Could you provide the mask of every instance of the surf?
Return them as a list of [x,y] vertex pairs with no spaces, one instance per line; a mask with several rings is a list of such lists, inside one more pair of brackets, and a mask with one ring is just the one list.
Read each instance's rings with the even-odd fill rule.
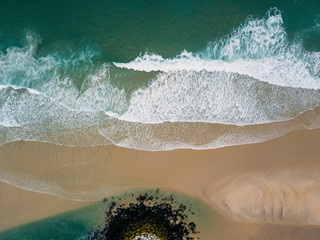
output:
[[320,52],[309,52],[303,49],[302,43],[298,41],[290,43],[283,25],[283,21],[281,11],[276,8],[271,8],[263,18],[258,18],[248,17],[245,23],[233,30],[233,32],[215,41],[210,42],[204,50],[194,53],[185,50],[180,54],[173,58],[166,59],[155,53],[146,53],[137,57],[132,61],[128,63],[123,63],[113,62],[117,67],[149,72],[154,71],[170,72],[171,71],[200,71],[205,70],[209,72],[227,72],[249,76],[268,83],[281,86],[312,89],[319,89],[320,85],[320,65],[319,61],[320,57]]
[[[281,12],[273,7],[261,18],[248,17],[245,22],[223,37],[207,44],[204,49],[194,53],[185,51],[173,58],[165,58],[158,54],[144,53],[128,63],[96,62],[99,52],[89,47],[84,48],[69,54],[58,52],[45,55],[38,54],[42,38],[33,32],[26,32],[25,45],[21,47],[13,46],[0,53],[0,124],[1,144],[19,140],[50,142],[61,145],[72,146],[92,146],[114,144],[123,147],[153,151],[168,150],[179,148],[208,149],[264,141],[281,136],[291,131],[306,128],[310,129],[318,128],[320,99],[319,62],[320,53],[305,50],[299,41],[289,41],[283,23]],[[148,72],[155,72],[144,85],[134,88],[130,85],[131,75],[127,71],[138,73],[142,76]],[[121,75],[128,83],[117,82]]]

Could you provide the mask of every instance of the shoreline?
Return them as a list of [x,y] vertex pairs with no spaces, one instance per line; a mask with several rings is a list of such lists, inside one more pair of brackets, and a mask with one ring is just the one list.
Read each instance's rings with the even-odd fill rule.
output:
[[46,194],[34,192],[18,188],[6,183],[0,182],[0,196],[2,196],[0,199],[0,209],[1,213],[0,222],[0,231],[4,231],[14,227],[29,223],[36,221],[59,214],[79,208],[86,206],[94,202],[81,202],[69,200],[62,199],[58,197],[53,196]]
[[[318,170],[320,171],[320,150],[317,143],[320,139],[320,129],[296,131],[276,139],[261,143],[228,147],[210,150],[178,150],[159,152],[149,152],[122,148],[114,146],[92,147],[83,148],[58,146],[53,144],[34,142],[13,142],[0,147],[0,154],[2,158],[0,165],[0,181],[7,181],[14,185],[49,193],[43,194],[20,189],[5,183],[0,182],[0,190],[3,194],[1,206],[3,214],[0,219],[0,230],[2,230],[83,206],[97,200],[129,190],[139,188],[155,188],[168,189],[201,199],[227,218],[240,222],[260,224],[264,223],[279,224],[315,225],[320,224],[320,206],[318,206],[318,191],[320,187],[317,182]],[[307,193],[310,201],[306,203],[302,196]],[[36,205],[40,206],[38,213],[32,212]],[[284,200],[283,195],[288,202],[287,206],[281,205]],[[79,199],[90,202],[73,201],[67,199]],[[56,206],[48,209],[49,202]],[[277,209],[283,212],[281,216],[277,213]],[[295,195],[295,190],[301,193]],[[304,214],[305,218],[298,218]]]

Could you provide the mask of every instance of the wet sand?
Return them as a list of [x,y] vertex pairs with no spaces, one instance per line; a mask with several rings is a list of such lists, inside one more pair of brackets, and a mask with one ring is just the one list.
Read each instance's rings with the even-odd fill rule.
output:
[[78,208],[79,208],[91,203],[92,202],[86,202],[66,200],[61,198],[49,195],[25,190],[18,188],[6,183],[0,182],[0,210],[1,214],[0,221],[0,231],[7,229],[11,227],[34,221],[61,213]]
[[[320,130],[303,130],[290,133],[280,138],[262,143],[229,147],[212,150],[179,150],[160,152],[150,152],[127,149],[113,146],[74,148],[53,145],[48,143],[30,142],[13,142],[0,147],[0,179],[21,188],[50,194],[54,196],[18,189],[6,184],[0,184],[2,214],[0,218],[0,230],[38,219],[81,206],[86,203],[72,200],[96,201],[108,196],[120,193],[129,189],[151,187],[169,189],[200,198],[218,212],[220,225],[228,226],[219,234],[226,239],[298,239],[318,239],[320,220],[320,164],[320,151],[319,146]],[[203,233],[204,240],[212,233]]]

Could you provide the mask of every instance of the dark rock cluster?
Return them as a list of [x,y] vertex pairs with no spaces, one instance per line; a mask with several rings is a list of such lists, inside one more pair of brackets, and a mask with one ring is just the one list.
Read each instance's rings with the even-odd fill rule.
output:
[[[167,197],[159,197],[159,190],[146,193],[137,197],[134,202],[126,203],[118,203],[113,199],[109,202],[110,206],[106,213],[106,217],[105,224],[92,234],[89,239],[105,240],[137,240],[139,236],[145,236],[140,239],[178,240],[192,240],[197,233],[195,223],[188,220],[187,210],[192,214],[193,214],[187,205],[181,204],[176,207],[174,203],[174,197],[171,195]],[[105,199],[104,202],[110,201],[109,199]]]

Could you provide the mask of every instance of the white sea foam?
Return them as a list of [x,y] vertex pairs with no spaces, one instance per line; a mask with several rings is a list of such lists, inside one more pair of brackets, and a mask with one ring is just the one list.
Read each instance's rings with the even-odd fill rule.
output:
[[[27,33],[26,38],[26,46],[22,48],[16,47],[11,47],[7,49],[6,53],[0,52],[0,85],[10,86],[15,89],[20,88],[24,88],[35,93],[41,93],[51,98],[55,101],[72,109],[90,111],[110,111],[119,112],[124,111],[126,104],[126,99],[124,91],[119,90],[110,84],[109,69],[109,65],[105,64],[95,67],[92,62],[92,58],[98,53],[89,48],[84,49],[67,56],[63,56],[55,54],[39,57],[35,57],[40,37],[32,33]],[[76,85],[81,82],[80,87]]]
[[25,140],[51,142],[58,144],[71,145],[88,145],[88,144],[97,145],[108,143],[107,139],[101,137],[96,128],[99,125],[100,113],[96,113],[81,111],[77,111],[67,108],[63,105],[56,102],[52,99],[42,94],[35,94],[24,89],[16,89],[10,87],[0,90],[0,108],[1,144],[17,140]]
[[136,149],[152,151],[158,151],[178,149],[212,149],[230,146],[262,142],[279,137],[296,130],[307,129],[314,129],[320,127],[320,107],[301,114],[294,119],[286,121],[242,126],[196,122],[168,122],[156,124],[149,124],[136,122],[124,121],[115,118],[105,121],[99,127],[99,132],[117,146]]
[[[54,54],[40,57],[36,57],[40,37],[33,33],[27,33],[25,47],[9,47],[5,53],[0,51],[0,143],[3,144],[8,142],[20,140],[50,142],[71,146],[105,145],[110,144],[109,140],[102,136],[97,130],[101,120],[105,120],[109,118],[103,111],[120,112],[126,107],[126,99],[125,92],[113,87],[110,82],[108,63],[93,67],[92,60],[94,53],[91,49],[87,49],[74,53],[70,56],[65,56]],[[82,83],[79,88],[77,81]]]
[[129,63],[114,63],[117,67],[149,72],[152,71],[160,71],[165,72],[186,70],[191,71],[225,72],[236,73],[243,75],[247,75],[262,81],[277,85],[300,88],[320,89],[320,52],[306,52],[300,43],[289,43],[287,39],[285,30],[283,26],[283,20],[280,11],[276,9],[270,9],[262,19],[248,18],[245,23],[237,28],[229,35],[217,41],[211,42],[203,52],[193,53],[184,51],[179,55],[173,58],[166,59],[159,55],[146,52],[143,56],[139,56]]
[[24,89],[33,94],[41,95],[39,94],[42,94],[38,91],[34,89],[17,86],[11,85],[0,85],[0,90],[10,88],[17,90],[20,89]]
[[201,53],[192,53],[185,51],[171,59],[165,59],[159,55],[147,53],[128,63],[114,63],[117,67],[133,69],[139,71],[160,71],[148,87],[135,91],[131,97],[128,110],[121,115],[120,119],[129,121],[146,123],[177,122],[204,122],[243,125],[283,121],[295,118],[299,114],[320,105],[319,91],[320,85],[320,52],[306,52],[300,43],[289,43],[285,31],[281,14],[277,9],[270,9],[262,19],[248,18],[245,23],[236,29],[229,35],[217,41],[209,43],[205,51]]
[[175,58],[166,59],[154,54],[146,54],[129,63],[114,63],[119,67],[131,68],[143,71],[159,71],[147,86],[137,89],[130,93],[111,85],[110,64],[93,65],[93,58],[97,53],[88,47],[68,55],[58,53],[45,56],[37,56],[37,48],[41,38],[31,32],[26,35],[26,47],[9,47],[5,53],[0,51],[0,124],[1,144],[18,140],[51,142],[71,146],[88,146],[112,143],[124,147],[148,150],[165,150],[179,148],[190,148],[203,149],[266,141],[298,129],[319,127],[319,112],[315,108],[320,105],[319,70],[319,53],[305,51],[299,43],[288,43],[280,12],[272,8],[262,19],[249,18],[244,24],[222,39],[209,44],[204,52],[194,53],[184,52]]
[[167,73],[159,73],[155,79],[148,87],[135,91],[131,96],[129,108],[119,119],[147,123],[159,123],[167,121],[176,122],[206,122],[238,125],[240,126],[245,125],[289,120],[294,118],[299,114],[320,105],[320,91],[318,90],[293,88],[283,87],[262,82],[245,75],[236,74],[224,72],[208,72],[203,70],[199,72],[193,71],[171,71]]

